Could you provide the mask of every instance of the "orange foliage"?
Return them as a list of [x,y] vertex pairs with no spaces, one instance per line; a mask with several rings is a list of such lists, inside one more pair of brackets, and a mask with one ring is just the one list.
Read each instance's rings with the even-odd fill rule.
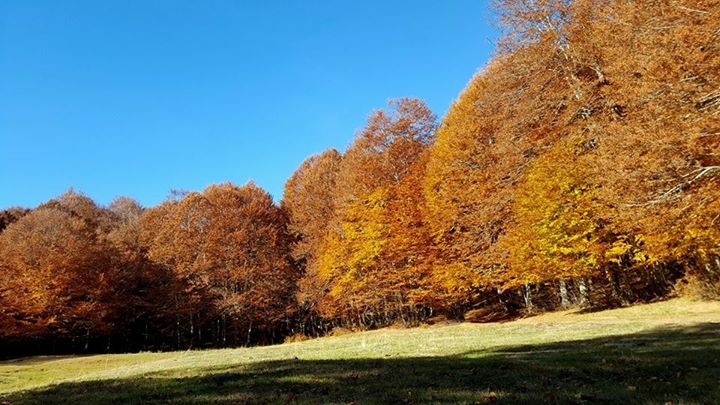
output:
[[118,269],[114,267],[110,257],[112,250],[98,232],[97,223],[101,210],[87,198],[78,194],[69,192],[28,214],[12,224],[0,235],[0,246],[3,276],[0,282],[3,304],[2,316],[5,323],[11,324],[3,330],[3,335],[65,335],[82,331],[95,331],[109,328],[107,322],[116,303],[111,301],[113,289],[118,286]]
[[181,288],[175,296],[177,310],[189,316],[190,327],[193,331],[209,320],[220,317],[238,332],[240,327],[250,335],[252,328],[270,329],[288,315],[298,273],[289,260],[288,237],[285,227],[286,218],[282,210],[275,206],[269,194],[251,183],[242,187],[226,184],[210,186],[202,193],[189,193],[178,201],[172,201],[148,213],[144,227],[148,230],[146,237],[149,258],[173,271]]
[[257,186],[214,185],[201,192],[185,193],[147,210],[125,197],[104,208],[71,191],[32,210],[12,209],[0,212],[0,338],[103,336],[137,343],[133,348],[183,346],[277,340],[276,333],[324,333],[332,326],[371,327],[399,321],[415,322],[436,313],[504,316],[535,307],[553,308],[571,303],[614,305],[666,295],[681,277],[700,283],[704,291],[720,293],[720,0],[536,0],[497,0],[495,4],[503,34],[495,58],[470,81],[439,124],[423,100],[406,98],[390,101],[387,110],[374,111],[344,155],[332,149],[305,160],[288,181],[280,208]]

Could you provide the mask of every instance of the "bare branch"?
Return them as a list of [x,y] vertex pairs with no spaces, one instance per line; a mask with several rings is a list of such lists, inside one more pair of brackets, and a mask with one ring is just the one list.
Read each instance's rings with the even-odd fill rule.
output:
[[679,6],[677,7],[683,10],[695,13],[707,15],[710,15],[711,13],[707,11],[698,9],[695,9],[683,6]]
[[670,201],[674,199],[682,192],[690,188],[693,184],[706,177],[718,174],[720,174],[720,166],[705,166],[690,172],[680,177],[682,179],[688,179],[661,193],[656,197],[649,201],[642,203],[636,203],[628,204],[625,206],[633,207],[654,205]]

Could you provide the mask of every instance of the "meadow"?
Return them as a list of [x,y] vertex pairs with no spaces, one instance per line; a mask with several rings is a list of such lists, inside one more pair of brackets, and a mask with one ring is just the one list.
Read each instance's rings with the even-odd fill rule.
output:
[[132,403],[544,403],[660,403],[687,404],[720,403],[720,303],[675,299],[667,301],[599,312],[567,311],[550,313],[509,322],[480,324],[458,323],[409,328],[388,328],[265,347],[195,351],[59,357],[41,356],[0,362],[0,404],[82,403],[87,404]]

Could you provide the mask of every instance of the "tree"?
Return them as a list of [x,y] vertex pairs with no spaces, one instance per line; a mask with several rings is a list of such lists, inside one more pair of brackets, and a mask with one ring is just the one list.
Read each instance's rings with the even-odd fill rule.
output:
[[287,182],[282,202],[282,206],[289,216],[288,229],[297,239],[293,246],[293,257],[299,261],[311,262],[317,251],[317,246],[324,237],[334,212],[334,203],[332,199],[332,194],[334,190],[339,166],[343,156],[333,148],[318,155],[313,156],[304,161]]
[[14,222],[15,222],[30,212],[30,210],[28,209],[17,207],[14,207],[0,211],[0,233],[8,226]]
[[116,305],[114,321],[117,326],[113,336],[118,345],[124,350],[148,349],[162,347],[163,340],[170,339],[174,321],[172,310],[174,280],[172,274],[168,269],[153,262],[147,256],[147,248],[142,244],[143,231],[141,223],[145,210],[139,203],[129,197],[118,197],[109,204],[108,209],[113,216],[113,225],[106,237],[114,253],[113,259],[118,271],[117,283],[112,301]]
[[287,219],[283,211],[274,204],[269,194],[251,183],[240,188],[227,183],[209,187],[201,193],[190,193],[178,201],[169,202],[155,211],[150,209],[145,224],[149,258],[172,271],[179,283],[175,299],[178,318],[177,338],[181,337],[180,322],[187,324],[186,336],[190,342],[202,342],[202,332],[215,333],[214,340],[224,342],[229,338],[237,342],[241,338],[249,342],[254,328],[268,333],[289,317],[298,275],[289,258],[289,239],[286,228]]
[[401,99],[390,102],[391,112],[377,111],[370,116],[367,124],[344,155],[336,181],[336,187],[333,197],[335,212],[318,260],[318,284],[325,288],[325,297],[321,300],[320,311],[326,317],[366,326],[378,323],[389,323],[410,303],[407,299],[408,293],[398,281],[412,279],[407,264],[399,265],[402,261],[411,258],[416,254],[401,250],[412,248],[407,243],[398,245],[399,249],[394,256],[389,245],[391,222],[409,220],[400,216],[393,218],[387,207],[402,207],[403,203],[395,198],[406,198],[407,189],[398,190],[411,173],[417,177],[425,166],[416,166],[429,145],[433,142],[436,126],[435,117],[420,99]]
[[338,210],[342,210],[353,202],[364,198],[380,187],[399,183],[422,153],[433,141],[436,127],[436,118],[422,100],[409,98],[388,101],[389,111],[378,110],[371,114],[365,127],[360,132],[346,152],[340,166],[334,199]]
[[432,309],[443,307],[442,299],[432,279],[436,252],[435,246],[427,219],[424,215],[426,202],[421,191],[427,166],[428,154],[426,150],[414,163],[398,184],[390,187],[388,195],[385,220],[387,227],[387,241],[382,253],[381,262],[385,271],[380,277],[382,278],[379,290],[383,293],[383,309],[387,318],[391,315],[405,321],[415,322],[429,314]]
[[320,323],[315,313],[318,301],[324,292],[322,282],[318,277],[318,257],[328,234],[328,228],[335,213],[335,206],[333,195],[335,191],[337,175],[342,158],[341,154],[334,149],[330,149],[303,162],[286,183],[281,206],[288,216],[288,230],[292,237],[292,256],[303,273],[298,286],[298,300],[302,322],[301,329],[308,329],[307,333],[316,333]]
[[5,319],[12,318],[14,326],[4,330],[4,335],[29,336],[70,336],[80,333],[89,337],[92,332],[107,333],[113,326],[107,322],[111,317],[109,300],[116,282],[117,272],[108,256],[109,248],[85,220],[56,208],[40,207],[9,226],[0,236],[0,249],[3,253],[2,261],[3,275],[1,287]]

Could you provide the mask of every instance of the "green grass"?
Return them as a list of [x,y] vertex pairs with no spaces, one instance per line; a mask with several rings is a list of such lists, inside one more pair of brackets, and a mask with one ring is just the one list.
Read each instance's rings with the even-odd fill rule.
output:
[[408,329],[386,329],[269,347],[165,353],[63,357],[35,357],[0,363],[0,403],[93,403],[347,403],[606,403],[720,403],[720,303],[677,300],[595,313],[558,312],[506,323],[449,325]]

